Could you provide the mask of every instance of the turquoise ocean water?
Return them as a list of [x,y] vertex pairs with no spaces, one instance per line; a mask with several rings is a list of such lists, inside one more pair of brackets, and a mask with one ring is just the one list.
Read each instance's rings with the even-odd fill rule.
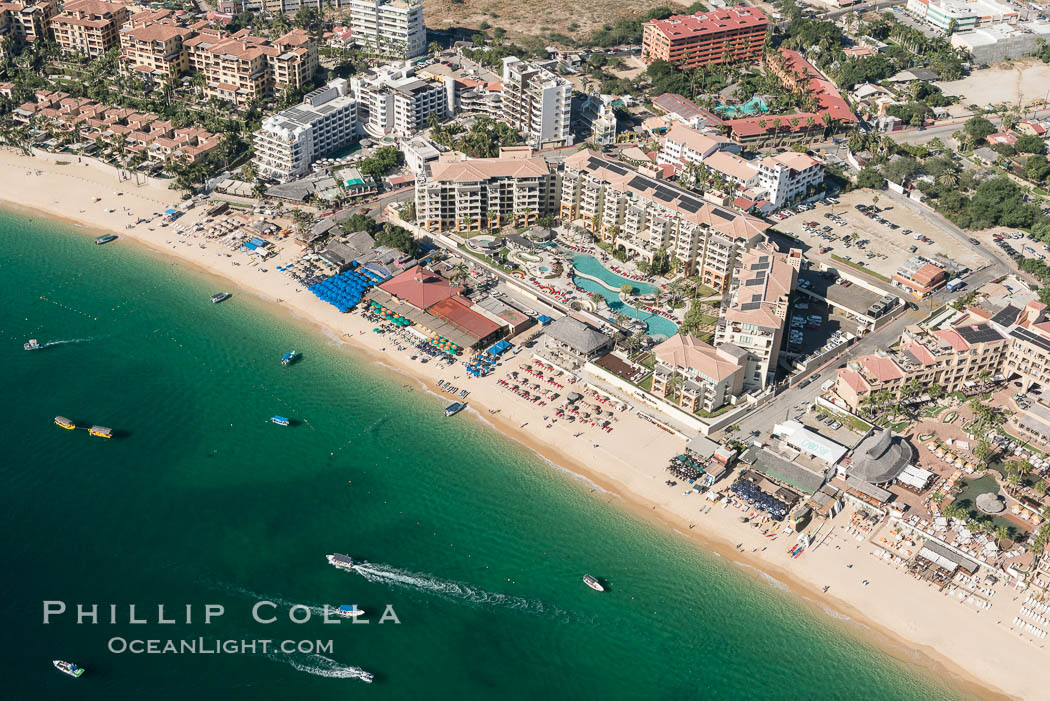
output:
[[[440,399],[403,387],[404,377],[382,372],[321,334],[243,293],[215,306],[207,298],[227,286],[121,241],[98,248],[91,237],[47,220],[0,213],[0,395],[3,399],[0,521],[5,535],[0,697],[12,699],[558,699],[811,698],[952,699],[964,696],[918,663],[900,662],[858,640],[839,622],[801,607],[791,596],[673,534],[630,517],[610,499],[464,415],[445,421]],[[333,649],[322,654],[114,654],[106,649],[113,639],[331,640]],[[372,614],[369,625],[290,623],[287,610],[296,602],[311,607],[354,602]],[[109,442],[52,425],[54,415],[113,427],[119,434]],[[323,558],[333,551],[371,560],[367,576],[335,570]],[[251,620],[251,605],[262,598],[278,603],[278,622],[264,626]],[[76,681],[51,669],[53,658],[71,659],[89,670]],[[100,604],[100,623],[76,625],[72,607]],[[72,611],[42,624],[44,600],[65,600]],[[586,571],[607,579],[612,591],[596,595],[579,581]],[[375,673],[374,685],[345,678],[350,665]],[[282,368],[279,355],[293,347],[303,353],[302,363]],[[223,604],[226,614],[205,626],[204,604]],[[21,349],[31,336],[53,345],[35,353]],[[389,603],[401,621],[379,625],[379,614]],[[266,422],[275,413],[300,422],[285,429]],[[180,623],[157,624],[158,603]],[[129,604],[148,624],[128,624]],[[108,624],[109,604],[119,606],[119,623]],[[192,624],[181,622],[187,604],[195,605]]]

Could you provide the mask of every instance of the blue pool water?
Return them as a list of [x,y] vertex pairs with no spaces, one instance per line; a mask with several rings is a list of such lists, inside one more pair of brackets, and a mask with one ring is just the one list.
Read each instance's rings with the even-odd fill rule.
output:
[[[678,326],[668,319],[625,304],[621,301],[617,293],[592,280],[573,274],[573,282],[586,292],[602,294],[614,314],[621,314],[645,322],[648,335],[669,337],[677,333]],[[639,294],[653,294],[659,289],[652,285],[627,279],[608,270],[594,256],[584,255],[572,259],[573,267],[580,272],[596,277],[618,289],[624,284],[631,284]]]
[[606,268],[596,257],[588,255],[581,255],[571,259],[573,267],[582,273],[596,277],[618,290],[624,284],[631,284],[639,295],[655,294],[659,288],[647,283],[634,281],[614,273]]
[[760,96],[755,96],[745,103],[737,105],[731,105],[723,103],[713,109],[715,111],[725,116],[752,115],[758,113],[763,113],[768,111],[768,107],[764,99]]

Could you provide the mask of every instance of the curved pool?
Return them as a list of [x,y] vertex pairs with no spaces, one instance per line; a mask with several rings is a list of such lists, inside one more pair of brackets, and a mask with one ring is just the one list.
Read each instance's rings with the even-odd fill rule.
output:
[[651,313],[623,303],[619,297],[618,290],[624,284],[631,284],[639,294],[653,294],[659,291],[658,287],[647,283],[630,280],[614,273],[605,268],[597,258],[589,255],[582,255],[572,259],[573,268],[583,274],[592,276],[615,288],[615,292],[599,282],[577,275],[572,276],[573,282],[579,287],[589,293],[597,293],[603,296],[614,314],[622,314],[645,323],[649,336],[669,337],[677,333],[678,327],[674,322],[659,315]]

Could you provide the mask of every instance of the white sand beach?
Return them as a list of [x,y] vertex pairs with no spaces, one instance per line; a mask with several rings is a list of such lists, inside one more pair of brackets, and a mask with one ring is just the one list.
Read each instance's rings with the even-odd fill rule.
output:
[[[71,158],[30,158],[8,148],[0,152],[4,184],[0,198],[11,206],[28,208],[83,225],[93,234],[110,233],[135,240],[232,283],[326,329],[347,343],[351,352],[367,353],[377,362],[413,378],[404,380],[433,391],[441,378],[470,391],[468,415],[523,443],[552,462],[587,478],[598,487],[593,497],[617,502],[644,518],[655,519],[706,548],[759,570],[789,587],[806,603],[842,621],[851,631],[908,663],[949,676],[978,697],[1044,698],[1050,685],[1050,648],[1011,628],[1026,593],[1001,586],[986,609],[947,595],[873,556],[874,544],[847,534],[851,509],[847,508],[835,518],[830,538],[793,560],[787,552],[797,542],[791,533],[765,538],[758,529],[740,522],[741,512],[717,504],[706,514],[701,513],[711,502],[698,495],[683,496],[683,486],[666,487],[668,459],[684,450],[684,442],[627,412],[618,414],[612,433],[560,421],[547,428],[553,406],[541,407],[523,400],[497,384],[504,373],[530,361],[527,351],[506,361],[492,377],[470,378],[459,368],[444,370],[409,360],[409,352],[398,352],[387,337],[371,333],[372,325],[356,313],[344,314],[314,297],[274,267],[292,262],[301,252],[293,241],[280,242],[281,253],[265,267],[246,265],[246,257],[203,237],[183,236],[154,222],[126,228],[140,218],[148,218],[181,200],[178,193],[153,183],[138,186],[132,181],[119,181],[112,168]],[[183,226],[205,215],[199,207],[178,221]]]

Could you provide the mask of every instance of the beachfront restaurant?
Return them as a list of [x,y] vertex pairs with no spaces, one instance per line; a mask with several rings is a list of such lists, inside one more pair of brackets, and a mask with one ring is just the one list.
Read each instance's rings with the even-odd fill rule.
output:
[[611,352],[614,346],[614,339],[580,320],[570,316],[565,316],[549,324],[544,331],[544,351],[555,359],[561,360],[563,364],[578,366]]

